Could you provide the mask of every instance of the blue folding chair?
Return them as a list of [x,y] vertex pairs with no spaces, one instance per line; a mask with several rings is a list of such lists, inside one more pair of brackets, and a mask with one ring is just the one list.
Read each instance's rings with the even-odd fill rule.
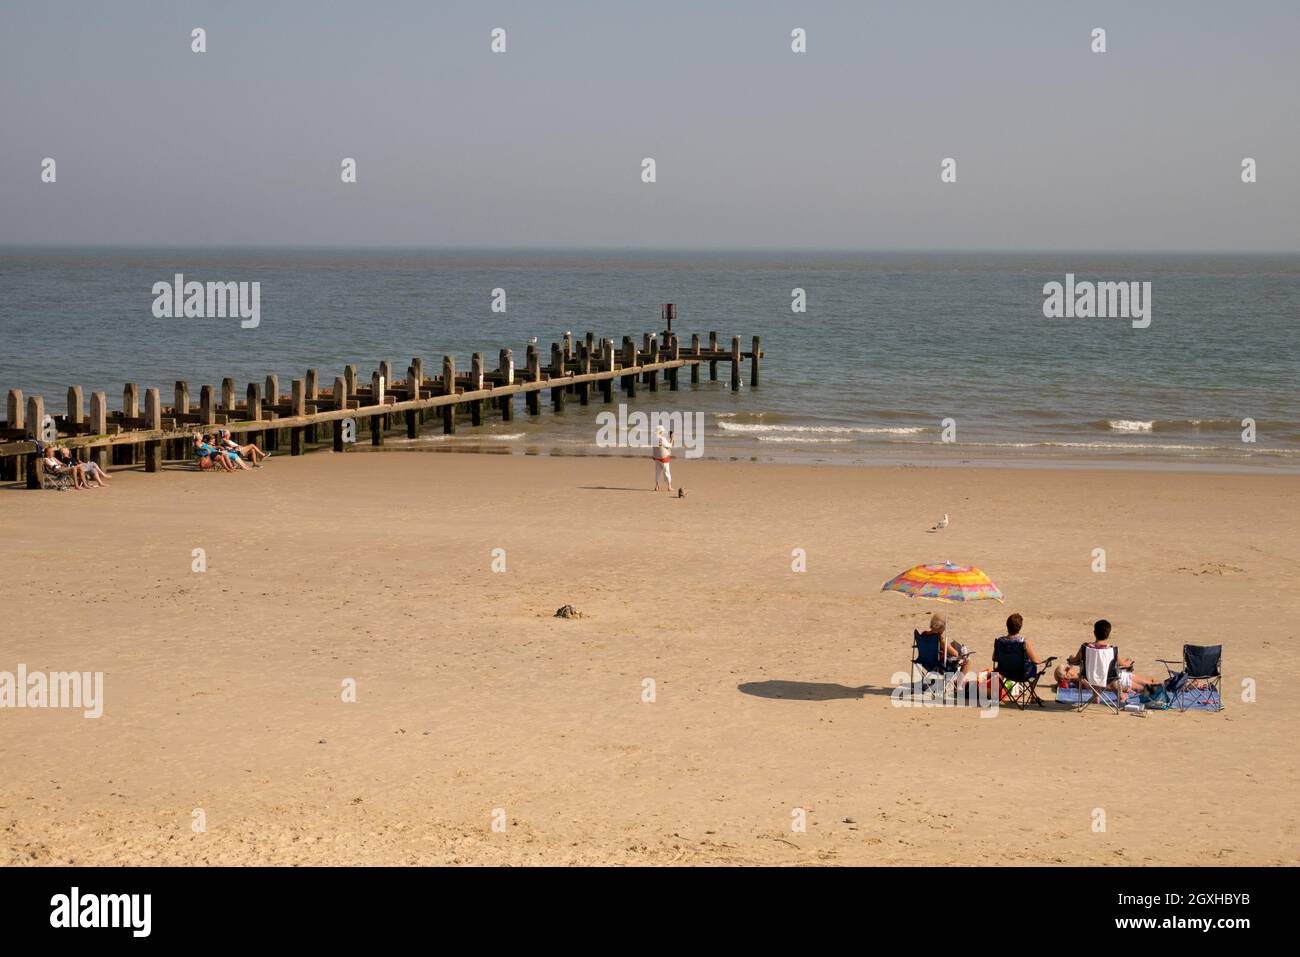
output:
[[[1182,713],[1199,704],[1213,705],[1212,710],[1223,711],[1221,690],[1222,674],[1222,646],[1199,646],[1184,644],[1182,662],[1158,659],[1166,667],[1169,676],[1165,687],[1171,691],[1171,698]],[[1182,666],[1176,671],[1175,666]]]
[[1029,703],[1036,703],[1040,708],[1045,705],[1036,693],[1036,685],[1055,660],[1056,656],[1046,658],[1038,666],[1030,661],[1023,642],[1004,637],[995,640],[993,669],[1001,678],[1013,683],[1013,687],[1007,690],[1008,698],[1023,711]]

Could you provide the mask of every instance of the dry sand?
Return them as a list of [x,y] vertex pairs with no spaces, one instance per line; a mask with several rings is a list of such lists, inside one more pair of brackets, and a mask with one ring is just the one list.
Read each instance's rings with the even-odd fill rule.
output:
[[[110,490],[59,493],[0,490],[1,669],[105,671],[105,715],[97,720],[58,710],[0,710],[0,860],[4,863],[650,863],[1019,863],[1248,864],[1297,862],[1299,557],[1296,476],[1083,471],[852,468],[677,462],[685,500],[648,492],[648,461],[452,454],[314,454],[243,475],[121,472]],[[1069,654],[1100,615],[1115,622],[1114,642],[1148,672],[1187,643],[1225,643],[1227,712],[1135,716],[1057,709],[1028,712],[892,707],[891,675],[907,667],[911,631],[935,606],[879,592],[880,583],[907,566],[940,559],[977,563],[1001,585],[1009,601],[948,607],[953,634],[987,658],[1007,612],[1018,610],[1042,653]],[[1257,702],[1241,702],[1242,678],[1256,679]],[[807,572],[791,572],[793,548],[807,550]],[[1107,572],[1090,570],[1095,547],[1107,549]],[[585,614],[575,621],[551,617],[566,602]],[[191,571],[194,548],[206,549],[208,571]],[[807,811],[807,833],[792,831],[792,811]],[[357,681],[357,702],[340,700],[346,678]],[[940,534],[926,530],[945,511],[953,524]],[[506,549],[506,572],[490,568],[496,547]],[[643,679],[655,680],[656,701],[643,703]],[[192,831],[193,810],[205,812],[206,832]],[[505,832],[492,831],[494,808],[505,811]]]

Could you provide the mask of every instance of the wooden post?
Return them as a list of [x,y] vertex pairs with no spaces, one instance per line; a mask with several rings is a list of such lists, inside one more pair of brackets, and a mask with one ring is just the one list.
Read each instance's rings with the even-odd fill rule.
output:
[[344,368],[345,398],[349,399],[357,395],[357,389],[358,383],[357,370],[355,365],[346,365]]
[[221,388],[221,398],[220,409],[233,418],[236,410],[236,392],[235,383],[233,378],[223,378]]
[[[591,350],[585,342],[579,345],[579,373],[588,375],[592,370],[592,363]],[[589,405],[590,387],[590,382],[582,382],[577,385],[578,396],[580,405],[585,406]]]
[[[96,391],[91,394],[90,401],[90,412],[89,425],[91,433],[95,435],[105,435],[107,431],[107,408],[106,393],[102,391]],[[106,469],[108,464],[108,449],[103,446],[97,446],[91,450],[90,455],[92,460],[102,469]]]
[[[306,415],[306,384],[304,379],[292,379],[291,384],[291,415],[296,417]],[[304,450],[303,445],[305,434],[305,426],[292,426],[291,431],[291,455],[295,456],[302,455]]]
[[[279,404],[279,393],[278,376],[269,373],[265,378],[265,389],[262,397],[264,402],[273,406]],[[272,428],[264,432],[262,448],[268,451],[279,450],[279,430]],[[268,419],[273,419],[277,416],[272,410],[268,415]]]
[[[419,357],[413,357],[408,368],[408,388],[411,392],[411,398],[416,399],[423,398],[424,371],[423,366],[423,359]],[[419,410],[414,413],[417,421],[417,435],[419,427],[427,420],[427,410]]]
[[[675,333],[669,333],[668,352],[666,358],[670,361],[676,361],[680,360],[680,341]],[[679,373],[680,369],[675,367],[666,371],[666,377],[669,384],[670,391],[679,391]]]
[[[387,379],[383,375],[381,371],[377,370],[372,373],[371,396],[373,405],[383,406],[385,399],[385,391]],[[371,441],[373,446],[382,446],[384,442],[384,431],[386,415],[380,414],[370,416],[371,434]]]
[[[530,384],[541,381],[540,357],[534,345],[529,344],[527,355],[527,374]],[[540,390],[530,390],[526,395],[526,406],[529,416],[536,416],[540,414]]]
[[731,357],[731,387],[732,391],[739,391],[741,383],[740,368],[740,336],[733,336],[732,340]]
[[625,336],[623,343],[623,368],[631,370],[631,374],[622,377],[623,386],[629,398],[635,398],[638,377],[635,371],[637,362],[637,352],[635,344],[630,336]]
[[67,396],[67,413],[66,420],[69,425],[69,432],[75,434],[79,431],[78,427],[84,424],[85,420],[84,398],[83,387],[78,385],[68,387]]
[[[261,386],[257,383],[249,383],[246,392],[246,404],[245,417],[253,422],[262,420],[261,395]],[[264,444],[265,440],[262,432],[253,432],[249,435],[248,442],[259,445],[264,450],[268,447]]]
[[566,363],[574,358],[573,336],[571,331],[565,331],[563,339],[563,358]]
[[[145,396],[145,428],[149,430],[160,430],[162,426],[160,391],[156,388],[147,388]],[[145,472],[157,472],[161,470],[162,462],[162,443],[158,440],[150,440],[145,442]]]
[[[419,411],[414,409],[405,411],[404,416],[406,427],[406,437],[411,440],[418,438],[421,419]],[[417,368],[413,365],[408,367],[407,374],[408,391],[411,398],[416,399],[420,398],[419,381]]]
[[200,392],[200,404],[199,408],[200,424],[205,425],[214,425],[216,421],[215,390],[212,385],[202,385]]
[[[651,337],[650,346],[649,363],[655,363],[659,362],[659,339]],[[652,371],[648,373],[649,391],[653,393],[658,392],[658,381],[659,375],[657,371]]]
[[[513,354],[511,349],[505,348],[500,350],[499,357],[499,369],[501,373],[503,386],[513,384],[514,370]],[[513,396],[508,395],[503,397],[499,400],[501,416],[503,422],[513,421]]]
[[[716,331],[712,331],[709,335],[709,339],[708,348],[709,352],[716,352],[718,347],[718,335]],[[717,359],[710,359],[709,366],[710,381],[717,381]]]
[[750,383],[751,387],[756,387],[759,385],[760,349],[760,336],[754,335],[752,341],[751,370],[751,379]]
[[[470,391],[477,391],[482,390],[484,383],[484,369],[483,356],[481,352],[475,352],[472,357]],[[472,426],[481,426],[483,400],[475,400],[470,403],[471,422]]]
[[558,413],[564,410],[565,396],[564,369],[563,354],[559,345],[553,342],[551,349],[550,379],[554,383],[550,389],[553,407],[554,411]]
[[[602,337],[601,344],[601,370],[611,372],[615,371],[614,348],[612,339]],[[614,378],[612,377],[600,380],[600,386],[603,402],[607,404],[612,403],[613,395]]]
[[[43,396],[31,396],[27,398],[26,419],[26,431],[28,436],[38,441],[44,442],[43,425],[45,417],[45,410]],[[27,456],[26,471],[26,483],[28,489],[40,489],[40,482],[37,472],[37,454]]]
[[[138,388],[135,383],[128,383],[124,385],[122,411],[124,418],[135,419],[139,417],[139,397]],[[138,450],[135,444],[119,446],[116,449],[117,461],[123,464],[135,464],[138,460]],[[135,428],[134,424],[129,428]]]
[[[345,381],[341,376],[334,379],[333,395],[340,408],[346,409],[348,405],[347,386]],[[333,452],[343,452],[346,447],[343,440],[344,428],[344,423],[342,419],[334,419],[333,424]]]
[[[700,364],[697,362],[690,367],[690,380],[691,384],[698,384],[700,380]],[[700,342],[698,333],[692,334],[691,351],[697,358],[700,351]]]
[[[307,401],[313,402],[319,398],[319,383],[318,372],[316,368],[310,368],[306,371],[305,382],[305,397]],[[314,445],[319,442],[318,427],[315,423],[306,427],[305,439],[308,444]]]
[[[176,380],[174,384],[174,399],[173,412],[178,417],[189,413],[190,403],[190,397],[188,383],[184,380]],[[169,440],[165,446],[166,453],[165,458],[185,458],[184,443],[180,440]]]
[[[17,430],[24,430],[25,414],[23,392],[18,389],[9,389],[7,398],[6,420],[9,428]],[[0,477],[7,481],[16,481],[21,478],[25,479],[25,467],[27,456],[0,457],[0,464],[3,468]]]
[[[454,358],[444,354],[443,361],[443,372],[444,394],[454,396],[457,392],[455,379],[456,375]],[[450,435],[456,433],[456,409],[454,404],[443,405],[443,433]]]

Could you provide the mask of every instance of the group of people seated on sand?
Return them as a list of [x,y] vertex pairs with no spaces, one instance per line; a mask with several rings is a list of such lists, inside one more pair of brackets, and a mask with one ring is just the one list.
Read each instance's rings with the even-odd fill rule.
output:
[[[1068,657],[1065,664],[1055,666],[1054,673],[1057,689],[1078,687],[1088,648],[1101,649],[1108,648],[1112,627],[1109,621],[1102,619],[1093,624],[1093,641],[1082,643],[1074,654]],[[1105,690],[1113,692],[1122,705],[1132,692],[1141,695],[1162,682],[1155,678],[1138,675],[1133,671],[1134,662],[1133,658],[1117,657],[1113,663]],[[944,644],[945,657],[960,661],[960,671],[965,681],[969,678],[972,665],[969,649],[945,636],[947,622],[944,614],[936,613],[931,617],[928,630],[920,634],[940,637]],[[1022,634],[1023,616],[1014,612],[1006,621],[1007,634],[1004,639],[1023,643],[1028,666],[1027,673],[1031,679],[1039,673],[1043,660],[1031,641]],[[997,664],[995,644],[994,669]]]
[[268,454],[254,444],[241,445],[235,442],[228,430],[219,430],[211,434],[193,433],[193,449],[197,465],[202,470],[222,470],[230,472],[249,469],[251,461],[252,466],[259,467]]
[[72,480],[72,487],[79,490],[105,487],[111,479],[107,472],[92,459],[83,462],[71,448],[48,445],[44,448],[42,464],[46,472],[52,475],[68,475]]

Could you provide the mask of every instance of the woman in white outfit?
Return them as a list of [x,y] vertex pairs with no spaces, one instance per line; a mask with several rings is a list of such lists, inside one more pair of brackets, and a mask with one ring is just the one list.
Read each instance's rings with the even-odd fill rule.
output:
[[669,432],[666,436],[663,427],[659,426],[656,432],[656,441],[653,451],[655,466],[655,491],[659,491],[661,478],[666,483],[668,491],[673,491],[670,467],[671,450],[675,433]]

